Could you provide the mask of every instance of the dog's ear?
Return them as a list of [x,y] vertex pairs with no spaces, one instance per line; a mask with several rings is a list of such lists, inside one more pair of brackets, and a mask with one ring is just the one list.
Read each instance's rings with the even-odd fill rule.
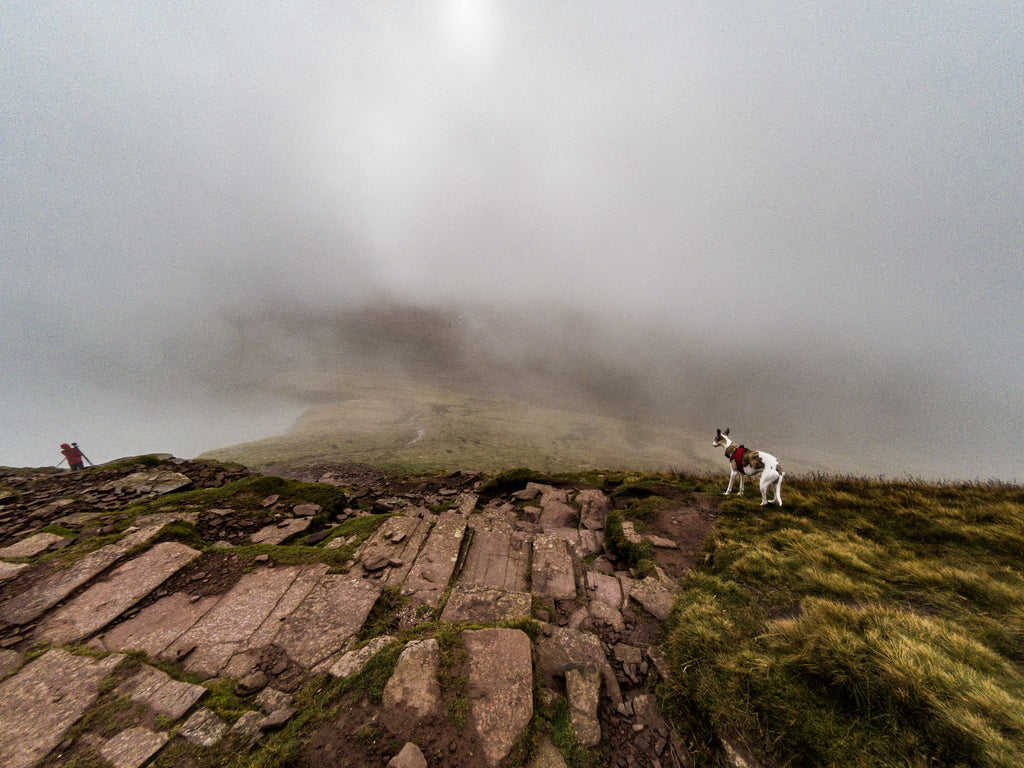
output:
[[729,435],[730,430],[728,427],[723,434],[725,435]]
[[721,437],[721,433],[722,435],[720,428],[719,428],[717,429],[716,430],[716,437]]

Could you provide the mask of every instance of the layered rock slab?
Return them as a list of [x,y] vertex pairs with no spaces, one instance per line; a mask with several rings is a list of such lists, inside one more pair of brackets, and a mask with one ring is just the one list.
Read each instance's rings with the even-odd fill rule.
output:
[[104,744],[100,751],[101,756],[116,768],[139,768],[163,747],[170,737],[168,733],[158,733],[142,727],[134,727],[122,731]]
[[507,592],[503,590],[469,585],[457,584],[451,591],[440,620],[446,622],[470,621],[492,623],[510,620],[530,618],[532,611],[532,600],[529,592]]
[[401,587],[401,594],[412,597],[411,604],[416,607],[423,605],[433,608],[438,606],[445,590],[457,564],[466,528],[466,518],[447,511],[433,527]]
[[435,714],[439,711],[441,693],[437,675],[440,663],[440,655],[438,643],[434,638],[407,642],[400,656],[394,670],[383,691],[382,704],[389,709],[401,706],[409,707],[421,718]]
[[530,559],[530,542],[525,534],[514,531],[510,523],[500,518],[488,517],[477,517],[471,525],[472,539],[459,579],[462,583],[512,592],[522,592],[527,590],[527,575]]
[[532,568],[532,592],[539,597],[553,601],[570,600],[576,598],[576,584],[572,559],[562,538],[546,534],[539,534],[534,537]]
[[12,597],[0,609],[0,622],[19,625],[34,621],[78,588],[85,584],[137,546],[145,544],[152,540],[164,526],[160,522],[140,528],[124,537],[119,541],[87,554],[67,569],[53,574],[27,590]]
[[202,553],[177,542],[164,542],[155,546],[116,569],[107,580],[93,585],[69,603],[45,618],[35,633],[38,639],[56,644],[70,643],[83,639],[99,630],[148,594],[168,578]]
[[44,551],[56,543],[64,541],[66,538],[52,533],[43,532],[35,534],[4,548],[0,549],[0,558],[6,559],[13,558],[30,558]]
[[273,642],[286,651],[291,658],[306,669],[311,668],[331,655],[347,647],[365,621],[381,592],[380,586],[353,576],[341,575],[325,575],[300,605],[284,622]]
[[291,586],[301,569],[294,567],[265,568],[244,575],[226,595],[165,650],[173,656],[187,656],[184,666],[191,671],[210,676],[219,674],[237,652],[247,650],[247,641],[261,626]]
[[533,680],[530,639],[523,631],[514,629],[486,629],[482,630],[467,630],[462,633],[463,646],[467,654],[469,667],[467,697],[470,702],[470,713],[467,725],[475,730],[488,765],[495,766],[507,757],[516,741],[528,725],[533,714],[532,699]]
[[24,667],[19,673],[0,683],[0,752],[0,764],[7,768],[28,768],[39,762],[62,740],[67,729],[77,722],[99,695],[99,683],[124,659],[123,655],[115,654],[102,659],[74,655],[62,649],[53,649]]

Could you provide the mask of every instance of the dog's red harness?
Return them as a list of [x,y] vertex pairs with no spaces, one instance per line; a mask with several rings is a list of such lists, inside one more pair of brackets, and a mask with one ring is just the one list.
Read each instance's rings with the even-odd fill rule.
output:
[[741,474],[744,474],[742,464],[742,457],[746,449],[741,445],[735,448],[731,456],[725,454],[734,462],[737,469]]

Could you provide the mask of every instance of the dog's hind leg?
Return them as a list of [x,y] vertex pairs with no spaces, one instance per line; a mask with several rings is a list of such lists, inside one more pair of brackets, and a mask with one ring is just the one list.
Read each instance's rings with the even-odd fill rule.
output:
[[[781,479],[780,475],[773,470],[767,469],[761,476],[759,485],[762,495],[762,507],[770,503],[775,502],[781,504],[779,500],[779,487],[775,482]],[[775,499],[768,499],[767,495],[768,491],[775,484]]]

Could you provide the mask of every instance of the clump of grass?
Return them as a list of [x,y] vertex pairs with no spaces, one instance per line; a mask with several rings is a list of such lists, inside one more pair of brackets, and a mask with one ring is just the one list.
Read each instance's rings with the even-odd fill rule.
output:
[[673,673],[663,692],[675,718],[699,748],[698,760],[717,761],[717,734],[752,733],[767,763],[800,766],[970,765],[1001,768],[1024,764],[1024,623],[1019,608],[1024,602],[1024,581],[1018,560],[1024,535],[1024,490],[1018,488],[890,483],[842,478],[791,481],[785,510],[762,510],[749,500],[733,499],[723,505],[718,527],[706,545],[705,564],[684,579],[682,592],[667,623],[664,648]]
[[641,579],[652,571],[654,563],[653,547],[648,539],[638,544],[627,539],[623,530],[621,512],[614,510],[606,516],[604,531],[606,546],[629,568],[633,568]]
[[396,630],[395,621],[398,613],[409,604],[411,597],[401,595],[400,586],[394,586],[383,589],[356,637],[356,644],[364,643],[369,640]]
[[550,736],[553,744],[559,749],[569,768],[596,768],[600,765],[598,752],[586,748],[579,744],[572,725],[567,699],[563,697],[555,704],[550,723]]

